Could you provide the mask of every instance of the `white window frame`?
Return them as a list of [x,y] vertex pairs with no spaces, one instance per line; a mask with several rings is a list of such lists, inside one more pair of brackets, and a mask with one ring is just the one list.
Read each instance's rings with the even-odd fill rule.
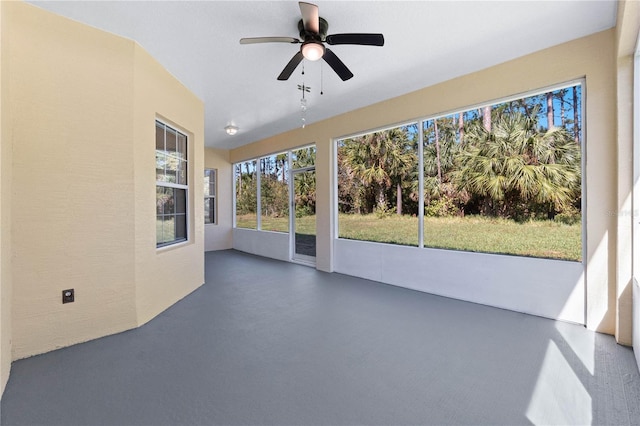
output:
[[[211,195],[211,190],[209,190],[209,195],[204,197],[205,207],[212,199],[213,201],[212,209],[213,213],[213,222],[206,222],[206,214],[205,217],[205,225],[218,225],[217,204],[217,193],[218,173],[217,169],[213,168],[205,168],[205,175],[207,171],[211,172],[209,176],[213,176],[214,181],[213,184],[213,195]],[[210,186],[212,181],[209,181]]]
[[[181,189],[185,191],[185,206],[184,210],[185,224],[185,238],[175,239],[172,241],[158,244],[156,241],[156,249],[160,250],[172,247],[178,244],[183,244],[188,242],[190,237],[190,227],[189,194],[190,193],[189,186],[190,182],[189,175],[189,137],[187,132],[179,129],[174,125],[168,123],[156,117],[155,122],[155,126],[162,125],[165,129],[165,145],[166,143],[166,129],[168,128],[185,137],[185,157],[184,161],[185,165],[185,176],[186,184],[181,184],[156,180],[156,191],[158,187]],[[158,216],[156,211],[156,221]],[[174,217],[179,215],[174,213]]]
[[[293,207],[292,195],[293,191],[291,181],[294,171],[297,172],[307,170],[315,170],[316,165],[309,166],[297,169],[293,169],[293,161],[292,156],[293,152],[314,147],[317,155],[317,148],[315,142],[297,147],[291,148],[286,151],[280,151],[265,155],[236,162],[232,164],[232,179],[233,183],[232,187],[233,199],[233,213],[232,228],[262,231],[262,222],[261,218],[262,214],[261,177],[262,172],[260,164],[261,159],[281,154],[287,154],[289,170],[288,174],[289,184],[289,215],[295,214]],[[236,215],[237,211],[236,206],[236,166],[243,164],[247,162],[255,162],[256,178],[256,199],[257,209],[256,228],[247,228],[237,227],[237,222]],[[266,231],[269,232],[279,232],[277,231]],[[242,167],[240,173],[242,174]]]
[[[340,239],[339,234],[338,166],[338,143],[345,139],[354,138],[411,124],[418,123],[419,140],[418,149],[418,160],[420,173],[418,173],[419,191],[418,210],[418,248],[425,248],[424,243],[424,166],[423,162],[424,138],[424,122],[471,110],[508,102],[553,91],[578,85],[581,87],[581,103],[580,108],[581,126],[581,172],[582,176],[581,189],[582,196],[581,200],[582,204],[581,210],[582,216],[582,259],[579,263],[586,265],[587,252],[586,243],[586,226],[587,220],[586,213],[587,209],[586,152],[587,137],[586,132],[585,109],[587,93],[586,77],[576,79],[492,100],[418,118],[332,138],[332,152],[334,168],[332,175],[333,196],[332,201],[333,205],[332,212],[332,234],[335,240]],[[377,244],[389,244],[378,242],[371,242]],[[369,242],[364,240],[356,240],[360,241]]]

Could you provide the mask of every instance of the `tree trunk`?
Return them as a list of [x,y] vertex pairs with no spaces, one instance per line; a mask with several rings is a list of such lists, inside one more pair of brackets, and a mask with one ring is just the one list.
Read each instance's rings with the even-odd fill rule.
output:
[[464,117],[462,112],[459,113],[458,122],[459,142],[462,145],[464,142]]
[[397,192],[396,197],[397,197],[396,208],[397,215],[400,216],[402,215],[402,190],[401,183],[399,182],[397,183],[396,192]]
[[575,141],[579,146],[580,142],[580,129],[578,123],[579,123],[578,119],[579,117],[578,110],[577,89],[575,85],[572,89],[573,95],[573,104],[574,132],[574,138]]
[[528,105],[526,100],[524,99],[523,99],[518,102],[521,102],[521,105],[523,108],[526,116],[528,117],[530,116],[530,112],[529,105]]
[[287,182],[286,175],[286,165],[285,167],[286,160],[282,160],[282,167],[281,171],[282,175],[282,182]]
[[560,108],[561,122],[561,126],[566,129],[566,116],[565,107],[564,96],[566,92],[566,90],[561,90],[559,93]]
[[491,132],[492,123],[491,118],[491,106],[487,106],[483,108],[482,113],[483,121],[483,125],[486,131],[489,133]]
[[386,206],[386,198],[384,193],[385,191],[385,187],[384,189],[383,185],[379,185],[377,199],[377,203],[379,208],[387,207]]
[[440,185],[442,183],[441,162],[440,152],[439,135],[437,120],[434,120],[435,140],[436,151],[437,171],[438,184]]
[[550,129],[554,127],[554,120],[553,99],[553,94],[554,93],[550,92],[546,94],[547,113],[548,129]]

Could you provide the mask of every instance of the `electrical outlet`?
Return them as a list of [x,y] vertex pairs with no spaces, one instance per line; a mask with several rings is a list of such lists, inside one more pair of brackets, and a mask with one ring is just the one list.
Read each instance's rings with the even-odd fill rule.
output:
[[68,289],[62,291],[62,304],[74,302],[74,289]]

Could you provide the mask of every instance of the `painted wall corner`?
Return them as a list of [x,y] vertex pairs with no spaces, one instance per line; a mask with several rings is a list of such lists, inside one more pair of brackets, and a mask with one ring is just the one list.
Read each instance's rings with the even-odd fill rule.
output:
[[233,244],[232,227],[232,220],[233,216],[232,205],[233,196],[232,165],[229,160],[230,156],[229,150],[210,148],[205,148],[205,162],[204,167],[217,170],[217,191],[215,204],[216,210],[216,224],[205,224],[205,251],[223,250],[232,248]]

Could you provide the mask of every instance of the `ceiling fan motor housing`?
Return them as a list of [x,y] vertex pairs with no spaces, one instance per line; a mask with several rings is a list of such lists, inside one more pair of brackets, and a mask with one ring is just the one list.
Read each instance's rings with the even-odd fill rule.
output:
[[301,19],[298,24],[299,33],[302,40],[307,41],[311,40],[320,41],[324,41],[326,37],[328,31],[329,25],[327,21],[323,18],[319,16],[319,32],[318,34],[310,32],[305,30],[303,20]]

